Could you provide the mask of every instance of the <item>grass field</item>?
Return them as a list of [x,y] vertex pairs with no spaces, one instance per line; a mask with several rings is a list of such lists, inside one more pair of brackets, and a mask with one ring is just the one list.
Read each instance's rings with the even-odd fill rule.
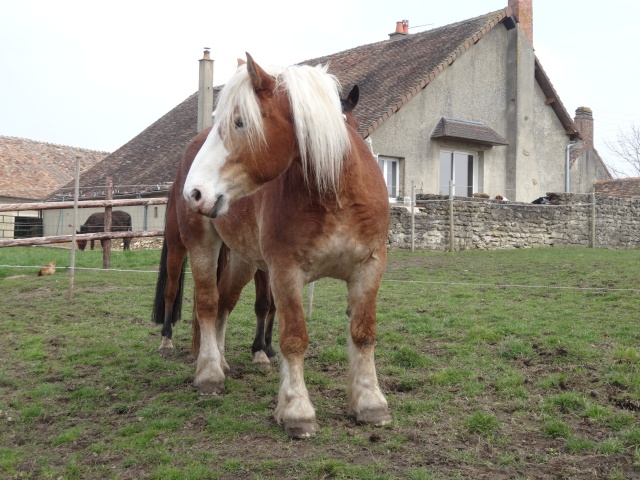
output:
[[189,352],[192,284],[188,275],[184,319],[175,332],[176,353],[165,360],[157,353],[161,329],[150,321],[159,251],[112,252],[112,270],[101,270],[101,251],[77,252],[77,267],[98,269],[75,271],[73,299],[68,298],[69,272],[61,268],[53,276],[37,277],[38,267],[52,261],[68,266],[69,250],[42,247],[0,248],[0,265],[32,265],[31,269],[0,267],[0,478],[133,479],[632,479],[640,476],[640,250],[548,249],[493,251],[391,253],[379,297],[376,361],[381,386],[390,404],[393,422],[381,428],[357,425],[346,413],[346,289],[341,282],[325,279],[316,283],[313,313],[307,322],[310,340],[304,372],[321,431],[308,441],[291,441],[272,418],[279,381],[278,368],[261,369],[251,364],[250,348],[254,333],[253,288],[248,286],[229,323],[226,355],[232,369],[223,396],[199,396],[190,385],[196,365]]

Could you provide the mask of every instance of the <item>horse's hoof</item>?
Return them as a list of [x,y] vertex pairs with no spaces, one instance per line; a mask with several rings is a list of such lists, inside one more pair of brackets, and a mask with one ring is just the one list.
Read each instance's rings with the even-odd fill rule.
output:
[[194,386],[200,395],[219,395],[223,393],[224,389],[224,383],[220,382],[210,381],[212,380],[207,380],[201,382],[197,384],[194,382]]
[[170,356],[173,350],[168,348],[159,348],[159,353],[162,357],[166,359],[167,358]]
[[262,367],[268,367],[271,365],[270,360],[264,352],[264,351],[261,350],[253,353],[253,359],[252,363],[257,366]]
[[311,420],[312,421],[284,421],[284,429],[286,434],[295,439],[305,439],[309,438],[314,437],[318,429],[318,425],[315,421]]
[[167,358],[173,351],[174,347],[170,338],[163,336],[161,341],[161,345],[159,347],[159,353],[163,358]]
[[365,424],[377,426],[381,426],[390,423],[392,419],[390,414],[387,408],[378,408],[380,409],[370,410],[359,412],[356,416],[356,421],[361,424]]

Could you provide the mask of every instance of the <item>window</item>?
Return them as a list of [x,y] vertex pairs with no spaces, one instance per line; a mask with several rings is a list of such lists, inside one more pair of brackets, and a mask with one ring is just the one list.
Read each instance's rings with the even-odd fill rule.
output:
[[454,196],[460,196],[471,197],[475,189],[477,189],[478,177],[477,155],[469,152],[440,150],[440,157],[439,195],[449,195],[449,182],[453,180],[454,186]]
[[400,192],[399,188],[400,182],[400,164],[398,158],[387,157],[378,155],[378,163],[381,169],[387,186],[388,194],[390,201],[395,202]]

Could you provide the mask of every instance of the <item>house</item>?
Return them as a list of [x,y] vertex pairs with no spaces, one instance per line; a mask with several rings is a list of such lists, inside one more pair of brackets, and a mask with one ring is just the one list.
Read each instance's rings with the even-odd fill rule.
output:
[[[513,201],[529,202],[549,192],[589,192],[595,181],[611,179],[611,175],[593,147],[593,118],[589,109],[583,106],[572,120],[533,50],[532,0],[509,0],[506,8],[453,24],[409,35],[408,21],[397,22],[395,31],[385,40],[302,62],[306,64],[329,64],[329,71],[339,78],[346,93],[357,83],[360,90],[360,101],[354,112],[362,135],[369,140],[386,179],[391,203],[408,195],[414,186],[416,193],[448,194],[451,182],[456,196],[470,197],[480,192],[492,198],[500,195]],[[214,106],[206,104],[206,98],[214,99],[219,88],[211,88],[201,80],[201,92],[193,95],[81,177],[81,184],[87,193],[95,185],[103,185],[106,176],[112,176],[115,184],[134,186],[121,194],[148,193],[148,185],[162,185],[172,181],[181,155],[188,141],[205,125]],[[211,61],[206,51],[201,67]]]
[[[0,136],[0,204],[28,203],[44,199],[74,179],[76,171],[76,160],[79,160],[80,171],[85,171],[104,159],[109,153],[30,140],[16,137]],[[25,236],[39,236],[29,234],[33,227],[38,231],[41,224],[40,215],[36,209],[32,211],[10,212],[0,212],[0,238],[11,238]],[[66,191],[68,196],[73,191]]]

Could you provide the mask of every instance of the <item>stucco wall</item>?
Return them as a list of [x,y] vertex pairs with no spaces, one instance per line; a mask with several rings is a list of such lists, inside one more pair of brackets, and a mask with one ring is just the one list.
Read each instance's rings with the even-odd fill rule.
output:
[[[566,146],[569,142],[568,136],[564,133],[564,129],[557,116],[550,105],[545,105],[546,97],[536,82],[535,89],[534,112],[534,132],[536,140],[536,154],[538,174],[538,189],[531,196],[531,201],[543,195],[547,192],[565,192],[565,158]],[[532,178],[530,182],[534,183]]]
[[[400,183],[405,187],[404,194],[408,194],[411,179],[419,191],[432,193],[438,191],[439,169],[439,144],[429,138],[438,120],[443,116],[482,122],[504,136],[506,125],[504,111],[506,107],[506,96],[504,80],[506,73],[506,29],[501,24],[488,33],[480,42],[457,58],[455,62],[443,71],[423,90],[371,134],[374,153],[405,159],[405,176]],[[504,194],[503,182],[499,180],[504,170],[504,147],[493,147],[485,152],[485,189]],[[477,150],[477,146],[458,144],[445,144],[452,147]]]

